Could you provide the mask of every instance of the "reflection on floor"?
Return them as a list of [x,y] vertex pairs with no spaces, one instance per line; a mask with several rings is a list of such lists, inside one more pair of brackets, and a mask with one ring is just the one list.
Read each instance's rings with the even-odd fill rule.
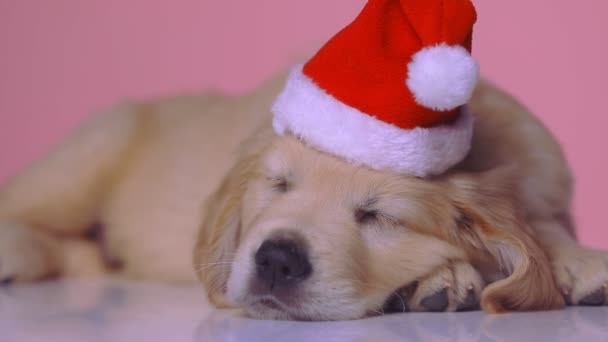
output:
[[153,284],[128,283],[111,280],[64,280],[49,283],[0,289],[0,342],[57,341],[67,342],[76,341],[127,341],[131,342],[166,341],[262,341],[266,342],[333,341],[463,341],[608,341],[608,308],[570,308],[563,311],[501,315],[487,315],[480,312],[449,314],[412,314],[392,315],[356,321],[324,323],[258,321],[240,317],[236,312],[212,310],[206,303],[201,288],[179,288]]

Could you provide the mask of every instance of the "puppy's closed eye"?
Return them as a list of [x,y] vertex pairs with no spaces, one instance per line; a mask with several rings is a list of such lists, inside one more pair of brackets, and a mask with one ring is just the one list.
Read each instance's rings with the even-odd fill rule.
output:
[[291,190],[292,186],[292,185],[286,177],[280,176],[276,177],[268,177],[268,179],[272,187],[276,192],[281,193],[286,193]]
[[405,224],[402,218],[398,216],[395,212],[387,209],[387,203],[382,204],[378,198],[371,198],[354,209],[354,218],[357,223],[362,226],[379,226],[383,227],[394,226],[404,226]]
[[358,224],[365,225],[374,223],[378,222],[379,218],[379,214],[376,210],[367,208],[359,208],[355,210],[355,219]]

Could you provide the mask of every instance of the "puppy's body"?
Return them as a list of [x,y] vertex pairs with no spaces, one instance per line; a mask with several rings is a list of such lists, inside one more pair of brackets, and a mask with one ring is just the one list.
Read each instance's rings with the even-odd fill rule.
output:
[[[8,222],[71,238],[79,238],[95,225],[101,225],[104,252],[107,258],[122,263],[121,272],[130,277],[182,282],[194,282],[196,278],[192,268],[192,253],[202,218],[204,202],[217,187],[238,156],[237,151],[244,138],[248,136],[270,116],[268,109],[280,85],[276,81],[269,89],[251,96],[228,98],[219,95],[187,96],[165,99],[153,103],[123,104],[101,113],[94,120],[6,185],[0,194],[0,216],[4,224]],[[1,274],[9,277],[8,269],[4,268]]]
[[[268,214],[279,200],[262,205],[257,188],[264,180],[257,168],[267,154],[299,155],[294,163],[305,163],[299,167],[319,178],[329,177],[329,183],[309,185],[335,189],[317,197],[315,201],[350,199],[352,184],[337,178],[362,177],[357,184],[372,185],[390,178],[407,188],[420,189],[415,197],[436,207],[447,206],[431,220],[423,217],[424,209],[411,217],[407,243],[426,245],[436,258],[416,255],[414,249],[399,248],[390,253],[372,244],[384,238],[370,233],[342,248],[354,249],[343,257],[354,257],[359,264],[371,263],[363,271],[375,288],[357,289],[353,295],[366,297],[366,302],[342,311],[320,306],[286,314],[256,308],[249,311],[258,316],[273,318],[340,319],[361,317],[380,308],[384,300],[397,288],[416,281],[418,285],[407,306],[424,311],[423,299],[441,289],[445,282],[454,282],[447,309],[456,310],[472,289],[478,297],[485,282],[496,282],[486,288],[482,305],[490,310],[559,308],[563,303],[557,287],[564,287],[571,302],[580,303],[607,281],[606,255],[576,245],[570,223],[571,177],[558,144],[541,124],[517,102],[487,83],[481,83],[469,107],[477,120],[472,149],[467,159],[447,175],[431,180],[413,179],[365,169],[315,151],[290,137],[278,138],[272,132],[270,106],[283,83],[281,79],[271,82],[254,94],[236,98],[219,96],[181,97],[141,104],[124,104],[106,112],[6,185],[0,193],[0,279],[30,281],[56,274],[83,274],[111,272],[131,278],[177,282],[194,282],[198,273],[215,305],[235,304],[247,292],[245,274],[250,274],[245,247],[257,248],[253,241],[272,231],[258,222],[267,216],[270,223],[279,219]],[[387,278],[393,260],[403,262],[401,253],[408,256],[407,272]],[[98,223],[101,227],[101,249],[83,238]],[[351,266],[346,266],[314,286],[320,290]],[[311,255],[323,250],[312,235],[308,237]],[[354,233],[335,233],[343,244]],[[423,191],[446,193],[445,198],[428,194]],[[191,270],[193,249],[195,253],[195,271]],[[332,256],[312,256],[331,261]],[[299,197],[303,209],[307,197]],[[317,266],[323,270],[341,266]],[[324,209],[315,208],[313,217]],[[332,212],[339,218],[339,207]]]

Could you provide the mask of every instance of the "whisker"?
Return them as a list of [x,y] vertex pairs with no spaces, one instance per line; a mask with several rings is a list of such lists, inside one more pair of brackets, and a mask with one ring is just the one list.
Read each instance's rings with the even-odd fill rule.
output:
[[199,272],[212,267],[226,267],[230,266],[234,264],[234,262],[215,262],[217,263],[212,263],[200,265],[194,265],[197,266],[202,266],[196,270]]
[[407,306],[405,302],[403,297],[402,296],[399,292],[399,290],[397,290],[392,293],[397,296],[399,299],[401,303],[402,307],[402,311],[405,312],[407,310]]
[[384,308],[380,308],[378,309],[372,309],[371,311],[376,314],[381,316],[385,315],[385,313],[383,309]]
[[235,261],[220,261],[218,262],[207,263],[199,264],[195,264],[195,266],[204,266],[214,264],[232,263]]
[[386,290],[386,288],[376,285],[371,284],[368,282],[363,281],[358,279],[351,279],[349,281],[354,282],[352,283],[357,283],[368,288],[373,289],[379,290],[381,291]]
[[195,264],[195,266],[203,266],[216,264],[220,264],[233,263],[233,261],[221,261],[217,262],[207,263],[199,264]]

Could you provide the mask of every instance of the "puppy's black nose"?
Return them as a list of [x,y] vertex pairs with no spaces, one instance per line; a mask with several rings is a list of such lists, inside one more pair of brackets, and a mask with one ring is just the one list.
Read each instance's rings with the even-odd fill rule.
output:
[[302,245],[295,240],[287,239],[280,239],[278,240],[266,240],[256,252],[255,257],[256,270],[258,279],[272,290],[273,288],[280,287],[286,288],[293,286],[306,279],[312,272],[312,267]]

